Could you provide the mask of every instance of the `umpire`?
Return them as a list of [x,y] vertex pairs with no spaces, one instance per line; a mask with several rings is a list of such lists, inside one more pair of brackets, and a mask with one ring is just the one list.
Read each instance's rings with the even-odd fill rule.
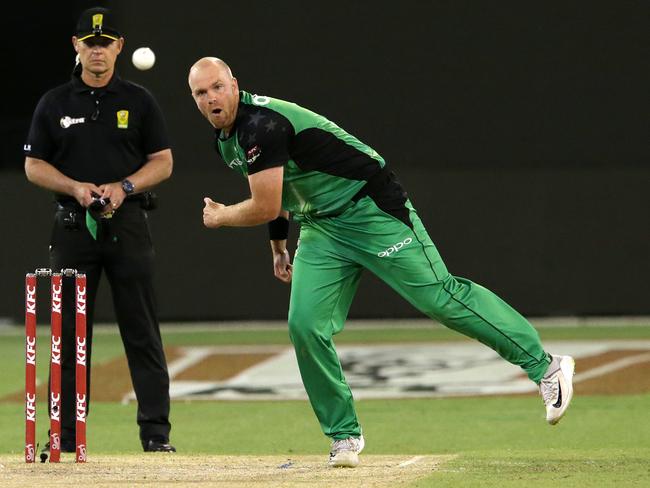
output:
[[[73,268],[87,275],[88,368],[90,364],[94,304],[102,270],[106,273],[113,297],[115,311],[138,403],[137,420],[144,451],[172,452],[176,450],[169,442],[169,377],[157,318],[153,282],[154,252],[147,220],[147,210],[152,209],[154,200],[147,190],[171,176],[173,161],[166,128],[160,108],[151,94],[142,87],[120,78],[115,71],[115,62],[125,43],[109,10],[97,7],[84,11],[80,16],[72,42],[79,59],[70,81],[47,92],[36,107],[25,149],[25,171],[29,181],[54,193],[57,206],[49,248],[51,269]],[[73,310],[74,292],[71,280],[65,280],[63,297],[62,398],[62,451],[75,452],[75,397],[74,313],[64,312]]]

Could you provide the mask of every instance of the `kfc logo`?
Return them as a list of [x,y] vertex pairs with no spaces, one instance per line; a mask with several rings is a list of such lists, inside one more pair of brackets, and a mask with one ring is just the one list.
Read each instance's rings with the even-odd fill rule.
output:
[[36,312],[36,286],[27,286],[26,308],[26,312],[35,316]]
[[36,407],[35,405],[36,397],[35,393],[26,393],[26,421],[33,422],[35,423],[36,417],[35,419],[36,413]]
[[86,417],[86,395],[76,394],[76,421],[85,423]]
[[61,297],[62,285],[52,285],[52,313],[61,315]]
[[51,363],[59,365],[61,364],[61,337],[53,335],[51,341]]
[[76,363],[79,365],[86,366],[86,338],[77,337]]
[[26,336],[26,363],[30,365],[35,365],[36,355],[36,338],[33,336]]
[[86,313],[86,288],[84,287],[77,286],[77,298],[76,309],[77,313],[85,315]]

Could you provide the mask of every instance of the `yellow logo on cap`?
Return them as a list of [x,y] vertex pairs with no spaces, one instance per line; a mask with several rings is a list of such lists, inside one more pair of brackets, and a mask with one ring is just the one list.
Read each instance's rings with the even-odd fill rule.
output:
[[103,20],[103,14],[94,14],[92,18],[93,28],[102,28]]
[[121,129],[125,129],[128,128],[128,120],[129,114],[128,110],[121,110],[117,112],[117,127]]

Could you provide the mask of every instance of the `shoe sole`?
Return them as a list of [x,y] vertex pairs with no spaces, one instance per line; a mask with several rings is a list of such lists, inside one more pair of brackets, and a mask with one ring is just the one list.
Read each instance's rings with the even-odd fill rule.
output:
[[365,446],[365,440],[362,434],[359,439],[359,443],[356,451],[344,451],[339,453],[333,460],[331,458],[328,462],[329,467],[344,467],[353,468],[359,465],[359,455],[363,450]]
[[346,468],[353,468],[359,465],[359,457],[357,453],[352,451],[347,451],[338,454],[334,459],[328,462],[328,466],[335,468],[339,467]]
[[573,392],[573,386],[572,382],[575,371],[575,360],[569,356],[564,356],[560,361],[560,367],[562,374],[566,379],[566,383],[568,392],[566,392],[566,399],[564,402],[562,410],[558,416],[548,421],[549,425],[556,425],[564,416],[572,400]]

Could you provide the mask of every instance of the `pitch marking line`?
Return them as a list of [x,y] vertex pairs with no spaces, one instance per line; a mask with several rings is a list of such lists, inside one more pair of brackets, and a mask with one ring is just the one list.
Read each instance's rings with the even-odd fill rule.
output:
[[590,370],[583,373],[576,373],[574,377],[574,383],[576,383],[606,375],[614,372],[618,370],[637,365],[641,363],[650,361],[650,353],[643,353],[638,355],[626,357],[615,361],[610,362],[602,366],[590,369]]
[[402,468],[416,463],[425,457],[423,456],[416,456],[406,461],[399,464],[398,467]]

